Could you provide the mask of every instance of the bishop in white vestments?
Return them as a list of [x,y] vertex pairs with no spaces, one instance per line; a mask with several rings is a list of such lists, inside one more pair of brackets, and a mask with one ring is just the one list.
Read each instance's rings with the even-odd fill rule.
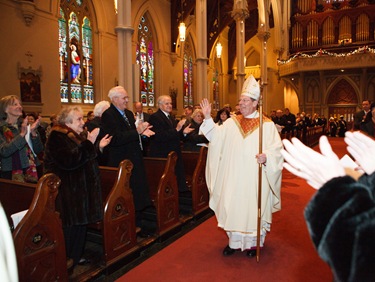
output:
[[229,243],[222,252],[226,256],[234,254],[236,250],[246,251],[247,256],[251,257],[256,255],[257,230],[258,176],[259,164],[262,164],[261,233],[260,246],[263,246],[266,234],[270,229],[272,221],[272,213],[281,210],[280,188],[282,176],[283,158],[280,152],[283,146],[278,132],[274,123],[269,119],[263,116],[263,125],[262,152],[259,154],[259,131],[260,121],[257,109],[260,93],[259,84],[251,75],[244,84],[239,103],[241,114],[228,119],[222,126],[217,126],[211,118],[211,105],[205,98],[201,104],[205,119],[200,129],[210,142],[206,167],[206,180],[210,195],[210,208],[214,211],[218,221],[218,226],[226,231],[229,239]]

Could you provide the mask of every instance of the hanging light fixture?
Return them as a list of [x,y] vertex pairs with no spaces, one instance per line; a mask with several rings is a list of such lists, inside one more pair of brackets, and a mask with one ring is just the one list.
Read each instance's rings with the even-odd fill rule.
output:
[[114,0],[114,3],[115,13],[118,14],[118,4],[117,0]]
[[184,12],[183,5],[183,0],[181,0],[181,21],[179,25],[179,37],[181,42],[184,42],[185,41],[186,31],[186,27],[184,21],[183,23],[184,18],[183,16]]
[[220,42],[220,0],[218,0],[218,15],[217,19],[218,33],[218,43],[216,45],[216,52],[217,58],[221,58],[222,52],[222,44]]
[[185,23],[183,22],[181,22],[179,26],[179,33],[180,41],[183,42],[185,41],[186,29]]
[[222,45],[219,41],[216,46],[216,50],[217,58],[221,58],[222,52]]

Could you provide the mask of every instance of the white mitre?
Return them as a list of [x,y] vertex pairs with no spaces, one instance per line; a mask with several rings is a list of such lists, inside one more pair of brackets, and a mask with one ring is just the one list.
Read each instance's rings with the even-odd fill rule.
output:
[[256,80],[253,75],[249,74],[251,75],[245,80],[242,90],[241,95],[244,95],[249,97],[255,100],[258,100],[260,96],[260,89],[259,84]]

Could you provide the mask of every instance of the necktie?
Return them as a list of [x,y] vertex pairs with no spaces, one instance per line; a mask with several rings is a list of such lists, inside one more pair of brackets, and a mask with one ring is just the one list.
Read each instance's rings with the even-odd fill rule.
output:
[[129,127],[131,127],[130,124],[130,123],[125,113],[124,112],[123,117]]
[[168,117],[169,120],[173,127],[173,122],[171,116],[169,114]]

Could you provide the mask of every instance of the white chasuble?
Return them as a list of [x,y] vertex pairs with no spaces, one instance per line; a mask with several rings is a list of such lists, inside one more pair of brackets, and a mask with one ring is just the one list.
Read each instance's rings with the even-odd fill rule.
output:
[[[212,119],[205,119],[199,130],[210,140],[206,168],[206,179],[210,195],[210,208],[214,211],[218,221],[218,226],[227,231],[249,233],[255,233],[257,228],[258,177],[259,165],[256,158],[259,148],[259,113],[253,118],[245,118],[241,115],[230,118],[221,126],[215,125]],[[263,117],[263,126],[262,153],[266,154],[267,159],[266,164],[262,166],[262,200],[261,213],[263,229],[268,229],[272,221],[272,213],[281,209],[280,193],[283,164],[283,159],[281,155],[282,143],[274,123],[269,118]]]

